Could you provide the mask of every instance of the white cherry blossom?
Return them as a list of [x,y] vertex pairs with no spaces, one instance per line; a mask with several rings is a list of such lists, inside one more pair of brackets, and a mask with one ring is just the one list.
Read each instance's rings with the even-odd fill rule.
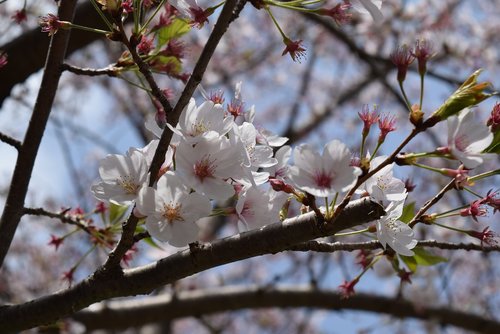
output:
[[226,117],[222,105],[213,103],[212,101],[204,101],[198,108],[194,99],[192,97],[189,104],[185,107],[180,116],[178,125],[175,129],[169,124],[166,125],[174,132],[188,141],[194,143],[201,136],[221,136],[226,134],[232,127],[233,121],[232,117]]
[[137,208],[141,214],[147,216],[146,221],[146,227],[148,231],[154,238],[168,243],[176,247],[182,247],[197,240],[199,228],[196,222],[200,218],[208,216],[211,211],[211,206],[208,198],[197,193],[190,193],[190,189],[185,185],[179,177],[172,172],[168,172],[161,176],[157,183],[157,189],[150,187],[144,187],[140,193],[137,202]]
[[99,173],[102,181],[92,185],[91,189],[93,196],[102,201],[109,201],[121,205],[127,205],[135,200],[140,190],[147,181],[148,177],[148,165],[146,156],[139,149],[131,148],[125,156],[121,155],[108,155],[100,162]]
[[279,212],[283,206],[287,198],[287,194],[280,192],[278,193],[271,189],[265,191],[255,187],[249,187],[244,189],[240,192],[236,207],[236,213],[239,220],[238,227],[241,231],[245,231],[263,226],[272,223],[279,221]]
[[284,180],[288,180],[289,167],[288,163],[292,154],[292,150],[290,146],[286,145],[280,148],[276,151],[275,156],[277,163],[276,165],[263,169],[270,174],[270,177],[278,178]]
[[289,139],[286,137],[282,137],[272,133],[272,132],[266,129],[262,128],[257,128],[257,135],[256,140],[258,144],[264,145],[272,147],[280,147],[284,145]]
[[256,140],[257,136],[257,131],[253,124],[246,122],[245,121],[242,125],[237,127],[236,136],[238,136],[240,141],[240,146],[242,151],[246,152],[247,156],[247,166],[260,167],[269,167],[277,164],[277,160],[273,156],[273,152],[272,148],[266,145],[258,145]]
[[233,186],[225,181],[231,178],[242,178],[241,168],[242,154],[226,137],[201,137],[199,141],[194,145],[185,141],[181,142],[178,147],[176,153],[177,170],[183,178],[188,186],[198,192],[207,196],[212,199],[225,200],[234,194]]
[[371,15],[374,21],[378,23],[382,21],[384,17],[381,11],[382,1],[383,0],[351,0],[351,2],[353,6],[353,8],[362,14],[367,14]]
[[[389,164],[383,168],[365,182],[364,186],[366,190],[374,200],[385,205],[392,201],[400,201],[406,198],[407,194],[404,182],[397,178],[393,177],[393,171],[394,164]],[[370,170],[372,170],[379,166],[383,161],[387,159],[387,156],[380,156],[372,159],[370,166]]]
[[488,154],[480,153],[489,146],[493,139],[493,134],[490,132],[488,127],[484,124],[475,120],[472,110],[470,108],[466,108],[459,113],[459,115],[450,117],[447,119],[448,125],[448,149],[452,155],[463,163],[466,168],[472,169],[482,164],[484,160],[492,156],[492,154]]
[[361,173],[361,169],[350,166],[351,157],[351,153],[345,144],[337,140],[333,140],[325,145],[322,155],[314,150],[307,144],[302,144],[294,149],[294,165],[289,168],[289,177],[296,186],[302,190],[319,197],[325,197],[349,190],[355,183],[358,177]]
[[401,255],[408,256],[412,256],[415,254],[412,250],[417,244],[417,240],[414,239],[414,232],[408,225],[398,220],[403,211],[404,204],[404,200],[402,201],[395,201],[390,203],[385,210],[388,213],[376,222],[377,232],[377,238],[384,248],[388,245],[396,252]]

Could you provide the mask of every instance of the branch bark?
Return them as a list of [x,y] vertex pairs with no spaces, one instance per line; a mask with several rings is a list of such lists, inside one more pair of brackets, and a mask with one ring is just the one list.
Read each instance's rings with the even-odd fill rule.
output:
[[155,296],[143,301],[132,300],[126,301],[116,301],[92,306],[87,310],[76,313],[72,318],[86,326],[86,330],[104,329],[115,330],[184,317],[204,315],[227,311],[275,307],[283,308],[300,307],[319,308],[333,310],[352,310],[373,312],[381,314],[386,314],[399,318],[414,318],[436,322],[443,325],[450,325],[483,333],[500,333],[500,323],[496,321],[473,314],[450,309],[446,307],[429,306],[413,303],[407,300],[359,293],[347,299],[343,299],[341,294],[333,290],[318,290],[306,285],[265,288],[254,286],[231,286],[204,290],[186,291],[180,292],[174,296],[167,295]]
[[[9,62],[2,70],[2,80],[0,80],[0,108],[4,100],[9,96],[12,89],[15,85],[23,82],[32,74],[43,68],[49,47],[49,40],[46,33],[41,33],[39,26],[27,32],[6,44],[0,47],[0,49],[6,52],[9,57]],[[89,0],[84,2],[76,8],[74,23],[84,26],[95,27],[101,29],[107,29]],[[72,32],[70,41],[67,50],[67,56],[93,42],[102,38],[102,35],[78,30]],[[61,30],[58,34],[62,33]]]
[[21,304],[0,307],[0,332],[18,331],[49,323],[70,315],[92,304],[109,298],[142,294],[147,294],[160,286],[171,283],[199,272],[221,265],[266,254],[273,254],[283,251],[295,244],[317,238],[331,235],[345,229],[369,222],[379,218],[384,214],[383,207],[365,198],[351,202],[334,221],[328,224],[317,222],[313,212],[286,220],[282,223],[271,224],[258,229],[206,244],[191,244],[189,248],[151,264],[124,271],[98,271],[88,278],[68,289]]
[[[70,32],[62,30],[52,37],[46,61],[45,69],[37,98],[26,134],[18,155],[4,210],[0,220],[0,267],[1,267],[9,248],[22,215],[23,211],[24,203],[36,157],[52,107],[61,74],[60,68],[63,62],[66,53]],[[66,0],[61,2],[58,14],[61,20],[72,21],[74,14],[77,0]]]

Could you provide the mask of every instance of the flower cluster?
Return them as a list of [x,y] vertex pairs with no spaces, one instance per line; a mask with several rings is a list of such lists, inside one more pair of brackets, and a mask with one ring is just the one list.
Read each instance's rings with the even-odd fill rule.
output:
[[[132,148],[124,155],[109,155],[101,161],[99,172],[101,179],[92,186],[92,192],[97,199],[123,205],[136,204],[135,214],[146,217],[146,227],[150,234],[158,239],[179,247],[198,240],[198,220],[212,213],[212,201],[224,201],[232,197],[236,198],[235,207],[224,210],[224,214],[232,214],[238,218],[240,229],[245,230],[255,228],[278,220],[280,210],[287,199],[288,194],[276,192],[268,187],[259,187],[273,178],[286,178],[286,161],[290,155],[288,147],[282,147],[274,158],[273,147],[283,144],[288,139],[277,136],[266,130],[258,129],[253,124],[253,111],[242,112],[236,117],[225,110],[222,104],[216,103],[208,99],[199,105],[192,99],[183,111],[176,127],[167,124],[174,135],[159,176],[154,177],[151,188],[148,171],[159,140],[154,140],[142,149]],[[162,131],[155,122],[150,120],[145,126],[159,137]]]
[[[198,240],[200,219],[215,214],[232,215],[237,218],[240,232],[256,228],[276,221],[283,216],[280,212],[291,195],[305,204],[310,196],[326,199],[326,203],[354,188],[363,170],[352,163],[352,153],[346,145],[338,140],[327,142],[321,154],[308,144],[297,145],[294,149],[285,145],[287,139],[255,126],[253,122],[255,113],[254,107],[244,110],[240,82],[237,86],[234,99],[224,108],[224,99],[222,93],[208,94],[202,90],[205,101],[198,105],[193,98],[184,109],[177,125],[167,123],[168,130],[173,131],[173,136],[163,164],[158,175],[150,176],[148,172],[159,141],[154,140],[142,149],[132,148],[124,155],[109,155],[101,161],[99,172],[101,179],[92,186],[92,192],[97,199],[123,205],[136,204],[135,215],[145,218],[145,226],[151,235],[174,246],[181,247]],[[387,215],[377,221],[377,236],[384,247],[388,245],[401,255],[413,255],[411,249],[416,245],[411,228],[399,221],[407,194],[404,182],[392,176],[393,165],[387,165],[363,184],[363,191],[386,208]],[[155,121],[151,119],[144,125],[159,138],[162,131]],[[213,206],[231,198],[234,207],[213,210]],[[371,169],[375,168],[387,158],[382,156],[371,159]],[[327,217],[334,211],[334,204],[328,204],[326,208]],[[236,104],[239,112],[234,112]],[[293,155],[293,165],[289,162]]]
[[[407,256],[415,255],[411,249],[415,247],[417,242],[414,238],[414,231],[407,225],[399,220],[402,214],[407,194],[407,190],[403,181],[393,176],[393,168],[394,164],[389,164],[383,168],[365,182],[363,186],[366,193],[375,201],[379,203],[384,207],[387,214],[376,222],[377,233],[377,237],[384,248],[388,245],[399,254]],[[371,162],[371,171],[376,168],[388,157],[384,156],[375,157]]]

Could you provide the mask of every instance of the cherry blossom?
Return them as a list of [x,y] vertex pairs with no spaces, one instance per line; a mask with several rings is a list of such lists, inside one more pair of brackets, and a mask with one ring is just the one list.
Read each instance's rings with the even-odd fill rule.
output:
[[210,135],[221,136],[226,134],[232,128],[233,121],[230,117],[226,117],[221,104],[215,104],[211,101],[204,101],[198,108],[193,97],[180,115],[179,123],[175,129],[169,124],[166,125],[177,134],[190,142],[195,143],[198,138],[203,135]]
[[[402,180],[393,177],[393,171],[394,164],[389,164],[383,168],[365,182],[364,187],[366,190],[374,200],[385,205],[392,201],[400,201],[405,199],[407,195],[405,184]],[[370,166],[370,170],[372,170],[379,166],[383,161],[387,159],[387,156],[380,156],[372,159]]]
[[482,164],[486,158],[490,157],[492,154],[484,154],[481,152],[489,146],[493,139],[493,134],[491,133],[486,125],[475,120],[472,110],[469,107],[460,112],[458,116],[453,116],[448,118],[448,146],[447,148],[453,157],[461,161],[467,169],[472,169]]
[[208,198],[197,193],[190,193],[190,189],[186,186],[178,176],[172,172],[167,172],[157,181],[157,189],[150,187],[144,187],[140,193],[137,202],[137,208],[142,214],[147,216],[146,221],[146,227],[149,233],[157,239],[168,243],[176,247],[182,247],[197,240],[199,228],[196,224],[197,220],[210,214],[211,210],[210,202]]
[[410,64],[412,64],[415,59],[414,51],[406,45],[400,46],[390,54],[390,58],[393,63],[398,69],[397,79],[401,83],[405,80],[408,68]]
[[147,159],[144,153],[137,149],[132,148],[128,151],[126,156],[120,155],[108,155],[100,162],[99,172],[102,182],[95,183],[91,186],[91,190],[94,196],[99,200],[104,201],[109,201],[121,205],[127,205],[135,200],[140,190],[148,179],[148,166]]
[[288,162],[291,156],[292,151],[290,146],[286,145],[280,148],[276,151],[275,158],[277,160],[277,164],[267,168],[264,168],[264,171],[268,172],[271,177],[280,179],[284,180],[288,180],[289,167]]
[[210,9],[205,10],[199,6],[196,0],[169,0],[169,3],[179,11],[182,16],[191,20],[191,24],[201,29],[205,23],[208,22],[208,18],[213,12],[213,10],[209,8]]
[[324,197],[340,192],[345,192],[354,185],[361,172],[360,168],[350,166],[351,158],[351,153],[345,144],[337,140],[333,140],[325,145],[324,150],[322,155],[313,150],[308,144],[302,144],[294,149],[294,159],[295,165],[290,167],[289,178],[301,189],[315,196]]
[[[258,144],[265,145],[272,147],[280,147],[284,145],[289,139],[286,137],[282,137],[277,135],[266,129],[262,128],[256,128],[257,130],[257,135],[256,140]],[[251,123],[253,122],[248,121]]]
[[235,132],[236,136],[240,139],[241,147],[242,151],[246,152],[247,162],[247,166],[260,167],[270,167],[277,164],[277,160],[273,156],[273,152],[272,148],[266,145],[257,145],[257,137],[258,133],[256,129],[252,123],[244,122],[241,126],[235,128]]
[[282,53],[282,57],[283,56],[288,53],[289,53],[293,61],[296,61],[300,63],[302,59],[304,59],[306,55],[306,50],[302,45],[303,40],[298,40],[294,41],[288,38],[284,38],[283,42],[284,42],[286,47]]
[[378,23],[382,21],[384,17],[380,9],[381,9],[382,4],[382,0],[350,0],[351,3],[353,8],[362,14],[370,14],[374,21]]
[[241,232],[251,229],[256,228],[279,221],[279,212],[287,199],[287,195],[281,192],[279,193],[271,189],[265,191],[255,187],[248,187],[250,188],[245,188],[240,192],[236,207],[236,213],[239,219],[238,226]]
[[384,248],[388,245],[398,254],[406,256],[412,256],[415,254],[412,250],[417,244],[417,240],[414,239],[414,232],[408,225],[398,220],[403,211],[404,204],[404,200],[402,201],[395,201],[390,203],[385,210],[388,213],[376,222],[377,232],[377,238]]
[[231,178],[240,178],[243,176],[241,172],[242,153],[225,137],[201,137],[199,141],[194,145],[185,141],[181,141],[176,151],[177,170],[184,179],[188,186],[192,188],[199,193],[204,194],[212,199],[225,200],[234,194],[233,186],[224,180]]

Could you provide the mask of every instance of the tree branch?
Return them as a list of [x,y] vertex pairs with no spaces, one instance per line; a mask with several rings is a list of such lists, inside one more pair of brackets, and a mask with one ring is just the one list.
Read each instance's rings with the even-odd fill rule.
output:
[[19,151],[21,149],[22,143],[19,141],[5,134],[0,132],[0,141],[1,141],[13,147],[17,150]]
[[69,208],[59,213],[56,213],[48,211],[43,208],[23,208],[23,215],[42,216],[60,220],[63,223],[75,226],[84,231],[90,235],[92,235],[92,233],[88,227],[78,219],[73,219],[65,215],[69,210]]
[[[301,251],[306,252],[310,251],[330,253],[338,251],[345,251],[368,250],[381,249],[382,245],[376,240],[364,242],[346,243],[336,242],[332,243],[316,241],[315,240],[294,245],[287,250],[296,251]],[[487,252],[500,251],[500,246],[483,246],[472,243],[457,243],[441,242],[434,240],[423,240],[418,242],[417,246],[453,250],[478,251]]]
[[298,286],[264,288],[256,286],[232,286],[191,291],[182,291],[174,296],[166,295],[155,296],[142,301],[133,300],[127,301],[118,301],[93,306],[89,309],[77,313],[71,318],[87,326],[86,330],[104,329],[115,330],[184,317],[206,315],[220,312],[247,309],[276,307],[281,308],[299,307],[320,308],[332,310],[353,310],[383,313],[399,318],[414,318],[437,322],[443,325],[451,325],[483,333],[498,333],[500,329],[500,323],[496,321],[473,314],[450,309],[446,307],[427,306],[413,303],[407,300],[359,293],[345,300],[339,292],[332,290],[320,290],[307,286]]
[[0,332],[17,331],[52,322],[69,315],[96,302],[115,297],[147,294],[160,286],[171,283],[199,272],[218,266],[265,254],[274,254],[287,249],[294,244],[334,234],[342,230],[372,221],[385,214],[382,206],[365,198],[351,202],[335,220],[327,224],[321,224],[317,222],[313,212],[285,220],[284,222],[267,225],[262,228],[205,244],[194,243],[187,249],[148,265],[124,271],[100,271],[70,288],[23,304],[0,307]]
[[63,71],[67,71],[78,75],[93,76],[99,76],[106,75],[111,77],[115,77],[119,74],[121,69],[117,67],[114,67],[114,65],[109,65],[108,67],[104,68],[97,69],[89,68],[84,68],[78,67],[65,63],[61,65],[61,70]]
[[[174,128],[177,124],[181,113],[189,101],[198,85],[201,81],[211,58],[214,53],[216,48],[222,37],[227,30],[229,25],[239,14],[247,0],[227,0],[224,5],[212,32],[207,41],[189,79],[177,103],[172,111],[167,114],[167,120]],[[173,133],[167,126],[163,132],[161,137],[150,168],[151,175],[157,175],[160,169],[172,137]]]
[[[0,220],[0,267],[1,267],[9,248],[21,217],[31,175],[38,150],[49,117],[61,74],[60,67],[63,62],[66,53],[70,32],[61,30],[52,37],[49,48],[45,68],[37,98],[32,115],[24,140],[17,159],[4,210]],[[61,2],[58,14],[61,20],[72,21],[76,5],[77,0],[66,0]]]
[[[17,84],[24,82],[30,75],[43,68],[50,41],[46,34],[41,32],[39,26],[30,30],[6,44],[1,46],[0,49],[6,52],[9,57],[9,63],[2,70],[2,80],[0,80],[0,108],[3,102],[9,95],[13,87]],[[74,22],[79,25],[106,29],[106,27],[95,10],[90,1],[85,1],[77,7]],[[104,38],[99,34],[91,33],[80,30],[74,30],[71,34],[71,38],[67,50],[67,56],[95,41]],[[62,30],[57,34],[62,34]]]

